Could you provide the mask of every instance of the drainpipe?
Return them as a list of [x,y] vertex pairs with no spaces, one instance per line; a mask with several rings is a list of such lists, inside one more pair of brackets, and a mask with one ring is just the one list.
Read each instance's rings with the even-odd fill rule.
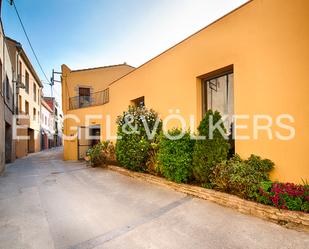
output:
[[[18,76],[20,69],[19,68],[19,57],[22,51],[22,45],[19,43],[17,43],[16,46],[17,51],[16,58],[16,70],[15,74],[16,94],[16,111],[17,115],[19,111],[18,106],[19,108],[19,100],[18,96],[19,92],[19,88],[22,88],[21,76],[20,74],[20,79]],[[21,71],[20,73],[21,74]],[[17,110],[18,108],[18,111]]]

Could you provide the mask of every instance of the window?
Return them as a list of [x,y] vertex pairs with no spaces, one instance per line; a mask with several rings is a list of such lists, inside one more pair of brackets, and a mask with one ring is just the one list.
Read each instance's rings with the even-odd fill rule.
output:
[[33,82],[33,98],[35,102],[37,99],[37,87],[35,82]]
[[5,87],[5,91],[7,100],[11,99],[10,98],[10,84],[8,76],[6,75]]
[[36,120],[36,110],[37,109],[33,108],[33,120]]
[[29,74],[26,70],[25,73],[25,90],[29,95]]
[[233,93],[234,91],[233,74],[232,70],[217,76],[213,76],[208,78],[205,78],[202,83],[203,115],[204,116],[207,110],[213,109],[212,110],[220,112],[221,116],[225,116],[226,114],[227,118],[225,124],[228,133],[230,133],[232,128],[232,116],[234,113],[234,97]]
[[80,87],[79,90],[79,107],[85,107],[90,105],[90,88],[88,88]]
[[28,116],[29,114],[29,105],[28,101],[25,101],[25,112]]
[[39,88],[37,92],[39,93],[37,93],[38,97],[38,103],[40,103],[40,90]]
[[45,120],[45,125],[47,125],[47,118],[48,117],[44,116]]
[[19,113],[23,112],[22,111],[22,97],[23,96],[19,95],[19,101],[18,99],[19,103],[18,102],[19,109]]
[[137,107],[144,107],[145,105],[145,99],[143,95],[142,97],[140,97],[131,101],[132,104]]
[[21,84],[22,80],[22,63],[23,62],[19,61],[19,67],[18,76],[18,80]]

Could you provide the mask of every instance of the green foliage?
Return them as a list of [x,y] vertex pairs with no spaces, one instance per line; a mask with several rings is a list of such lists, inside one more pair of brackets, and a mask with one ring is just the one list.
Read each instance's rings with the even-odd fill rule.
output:
[[237,195],[243,198],[250,199],[256,199],[258,191],[259,185],[262,182],[269,181],[269,172],[273,169],[274,165],[273,162],[267,159],[262,159],[258,156],[252,154],[247,160],[243,160],[237,155],[227,161],[224,161],[215,166],[210,180],[215,189]]
[[[204,184],[209,182],[209,178],[211,174],[213,167],[217,164],[227,159],[228,153],[230,146],[228,140],[224,138],[218,129],[213,130],[213,136],[214,137],[210,138],[210,131],[209,123],[211,116],[213,119],[213,124],[215,124],[221,120],[221,116],[219,112],[214,112],[211,110],[209,110],[201,122],[198,128],[198,132],[200,136],[204,136],[207,138],[203,140],[197,140],[194,147],[193,158],[193,174],[196,180]],[[225,133],[226,131],[222,122],[220,126]]]
[[[190,180],[192,173],[192,155],[194,143],[194,140],[191,139],[190,135],[187,131],[182,138],[176,140],[172,140],[162,134],[160,137],[158,156],[159,169],[160,173],[168,179],[179,183],[182,182],[186,182]],[[174,129],[169,132],[170,136],[175,137],[182,133],[180,129]]]
[[107,162],[113,160],[114,156],[114,145],[109,141],[104,141],[97,144],[91,148],[87,151],[87,158],[85,159],[88,159],[93,167],[100,166],[105,166]]
[[[162,128],[162,121],[157,122],[158,118],[158,114],[154,110],[150,109],[150,110],[145,107],[139,107],[129,106],[128,110],[124,112],[120,117],[119,115],[117,122],[118,126],[117,135],[121,137],[121,139],[118,139],[116,145],[116,154],[117,160],[121,166],[122,166],[135,171],[147,171],[147,163],[150,157],[150,151],[152,148],[151,144],[156,140],[158,135]],[[146,130],[145,125],[149,128],[149,132],[147,134],[147,128]],[[157,131],[153,133],[153,137],[150,136],[155,129]]]

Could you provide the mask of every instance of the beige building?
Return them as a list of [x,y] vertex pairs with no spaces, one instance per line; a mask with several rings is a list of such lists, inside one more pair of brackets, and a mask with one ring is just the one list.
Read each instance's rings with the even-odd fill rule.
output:
[[39,78],[25,52],[20,46],[18,42],[10,38],[6,37],[7,42],[11,59],[13,65],[13,69],[17,79],[18,85],[16,93],[16,104],[18,108],[18,113],[26,116],[22,118],[19,118],[17,122],[20,126],[21,124],[29,126],[27,128],[19,129],[16,135],[25,135],[30,136],[28,140],[16,139],[16,157],[19,158],[27,155],[28,153],[37,152],[41,150],[40,122],[41,102],[42,84]]
[[9,54],[7,45],[5,41],[5,37],[3,27],[0,19],[0,82],[0,140],[0,174],[4,171],[5,163],[9,163],[15,160],[15,144],[12,139],[13,129],[13,117],[15,110],[15,86],[13,82],[13,72],[12,65]]

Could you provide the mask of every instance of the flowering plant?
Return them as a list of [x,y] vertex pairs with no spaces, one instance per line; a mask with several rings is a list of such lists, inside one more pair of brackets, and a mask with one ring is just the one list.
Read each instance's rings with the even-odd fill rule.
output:
[[151,109],[144,107],[129,106],[127,111],[123,112],[123,114],[118,117],[117,122],[118,127],[117,132],[116,155],[118,163],[122,166],[135,171],[152,171],[155,166],[150,163],[148,165],[149,160],[154,160],[152,156],[152,145],[156,140],[162,128],[162,122],[159,117],[158,113]]
[[265,204],[272,205],[280,209],[285,209],[292,210],[309,212],[309,186],[306,182],[303,185],[291,183],[269,182],[261,182],[259,189],[258,201]]

